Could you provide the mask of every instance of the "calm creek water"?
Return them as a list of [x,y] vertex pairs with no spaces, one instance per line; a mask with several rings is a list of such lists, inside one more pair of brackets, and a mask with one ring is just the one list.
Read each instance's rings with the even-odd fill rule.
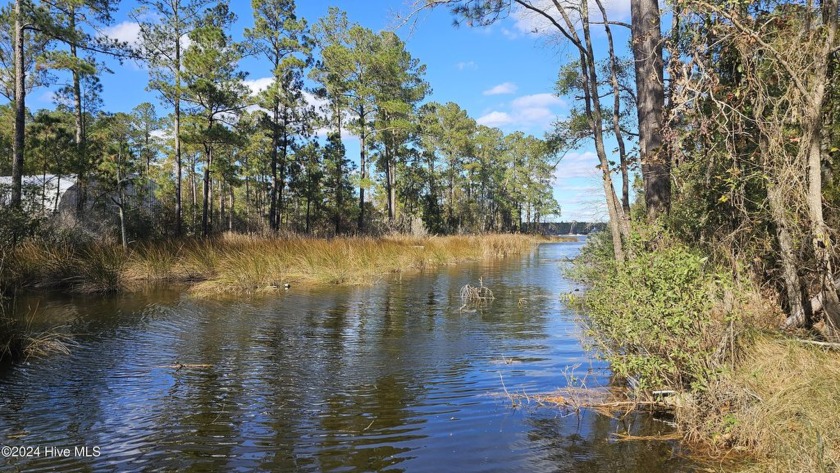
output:
[[[0,368],[0,445],[40,448],[39,456],[0,459],[0,471],[279,471],[540,472],[544,471],[623,472],[691,471],[691,465],[666,442],[616,441],[614,432],[654,433],[668,430],[667,424],[643,415],[617,420],[587,411],[575,414],[525,401],[514,407],[504,392],[531,395],[550,392],[576,378],[591,386],[608,384],[610,371],[581,348],[576,320],[558,296],[575,288],[562,275],[562,262],[578,253],[581,243],[542,244],[532,255],[503,261],[457,266],[423,274],[391,278],[368,287],[294,287],[280,294],[231,300],[196,299],[177,289],[158,289],[144,293],[105,297],[27,299],[17,302],[39,324],[62,325],[78,342],[70,355],[59,355]],[[496,296],[488,307],[460,311],[459,290],[466,284],[478,285],[480,277]],[[69,457],[57,458],[64,448],[71,449]],[[88,446],[87,457],[74,449]]]

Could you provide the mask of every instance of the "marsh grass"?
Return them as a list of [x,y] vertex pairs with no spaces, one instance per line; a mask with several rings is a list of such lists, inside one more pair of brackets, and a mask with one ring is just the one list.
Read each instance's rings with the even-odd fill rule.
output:
[[210,240],[187,239],[176,241],[140,244],[126,251],[117,245],[28,242],[18,246],[9,257],[2,276],[4,284],[13,287],[55,288],[84,293],[117,291],[160,282],[194,282],[193,292],[207,294],[223,292],[244,293],[270,291],[291,282],[300,283],[355,285],[372,283],[393,273],[413,272],[448,264],[491,258],[502,258],[528,252],[541,240],[525,235],[500,235],[433,237],[409,237],[312,239],[293,236],[273,238],[234,234],[225,234]]
[[732,451],[749,453],[754,459],[744,467],[743,471],[840,472],[840,365],[840,353],[816,346],[803,344],[798,341],[763,335],[755,339],[737,368],[721,377],[706,395],[687,405],[679,412],[681,422],[690,440],[701,440],[718,456],[730,455]]
[[191,269],[187,272],[197,274],[203,282],[195,287],[196,292],[257,292],[274,289],[291,282],[339,285],[355,285],[372,283],[393,273],[413,272],[448,264],[487,258],[499,258],[530,251],[539,240],[531,237],[514,235],[503,235],[413,238],[409,237],[314,239],[293,237],[270,239],[238,235],[226,235],[218,240],[201,246],[190,245],[181,258]]
[[126,253],[118,246],[110,245],[88,244],[75,246],[68,243],[53,244],[37,242],[25,242],[12,250],[8,263],[8,267],[1,276],[4,278],[3,285],[11,287],[30,287],[67,289],[79,293],[113,292],[123,288],[123,274],[127,261]]
[[34,328],[32,316],[21,319],[9,317],[5,313],[5,305],[0,312],[0,360],[8,359],[15,360],[27,360],[31,358],[41,358],[56,354],[70,354],[75,342],[72,336],[66,332],[66,327],[60,326],[45,328]]

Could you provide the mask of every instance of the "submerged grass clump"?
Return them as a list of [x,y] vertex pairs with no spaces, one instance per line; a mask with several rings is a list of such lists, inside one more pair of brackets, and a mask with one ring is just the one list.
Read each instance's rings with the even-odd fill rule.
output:
[[1,301],[4,305],[0,306],[0,362],[6,359],[19,360],[27,360],[31,358],[41,358],[56,354],[70,354],[72,348],[75,344],[73,337],[65,331],[66,327],[34,328],[31,318],[19,319],[5,315],[5,301]]
[[487,304],[495,299],[492,290],[484,285],[482,280],[480,278],[478,287],[468,284],[462,287],[460,293],[460,297],[462,304],[461,309],[463,309],[470,305],[482,305]]

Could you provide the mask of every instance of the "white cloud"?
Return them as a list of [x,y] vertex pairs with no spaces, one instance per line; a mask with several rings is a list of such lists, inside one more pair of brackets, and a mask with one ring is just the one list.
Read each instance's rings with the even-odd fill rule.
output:
[[510,82],[506,82],[495,86],[483,92],[483,95],[499,95],[512,94],[516,92],[518,88],[515,83]]
[[328,101],[325,99],[319,98],[313,94],[305,91],[303,93],[304,99],[308,105],[312,106],[316,109],[320,109],[328,104]]
[[522,36],[520,32],[518,32],[511,30],[507,28],[502,28],[501,31],[504,36],[509,39],[517,39]]
[[[545,15],[518,6],[511,11],[515,27],[519,32],[542,35],[556,32],[556,28]],[[609,20],[613,21],[626,20],[630,18],[630,0],[602,0]],[[565,27],[565,22],[556,7],[553,0],[532,0],[531,4]],[[577,25],[580,21],[575,9],[578,2],[561,1],[560,4],[565,6],[571,20]],[[591,21],[603,21],[596,1],[589,0],[589,13]]]
[[186,34],[185,34],[181,37],[180,42],[182,51],[185,51],[191,46],[192,42],[191,38]]
[[116,25],[106,28],[102,31],[102,35],[108,38],[127,43],[132,46],[135,46],[139,44],[140,36],[140,25],[135,22],[125,21]]
[[150,134],[153,139],[160,140],[164,140],[169,139],[173,136],[171,132],[167,127],[162,129],[152,130]]
[[494,111],[484,115],[476,120],[478,124],[490,127],[498,127],[510,124],[514,122],[514,119],[508,113],[496,111]]
[[468,61],[464,62],[460,62],[455,65],[456,68],[461,71],[468,70],[475,70],[478,68],[477,64],[473,61]]
[[260,92],[270,87],[274,82],[274,77],[266,77],[250,80],[243,80],[244,85],[248,87],[251,91],[251,95],[256,95]]
[[549,108],[526,108],[518,111],[518,115],[525,123],[541,123],[550,122],[556,116]]
[[45,91],[37,97],[38,102],[49,103],[53,103],[57,100],[57,95],[52,91]]
[[573,151],[566,154],[557,166],[554,177],[557,182],[561,182],[566,179],[599,177],[600,170],[597,168],[599,161],[595,152],[591,151],[578,152]]
[[515,108],[521,109],[532,108],[545,108],[553,106],[563,106],[566,104],[564,100],[554,94],[548,93],[541,93],[539,94],[533,94],[520,97],[512,101],[511,105]]
[[566,101],[549,93],[542,93],[522,96],[511,101],[507,106],[508,111],[498,110],[490,111],[476,121],[480,124],[495,127],[502,127],[510,125],[514,125],[522,131],[539,132],[548,130],[552,122],[562,111],[557,109],[566,107]]

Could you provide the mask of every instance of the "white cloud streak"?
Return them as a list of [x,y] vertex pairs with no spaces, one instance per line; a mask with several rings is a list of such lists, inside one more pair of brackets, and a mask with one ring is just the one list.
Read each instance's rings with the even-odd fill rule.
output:
[[463,61],[465,62],[460,62],[455,65],[456,69],[460,71],[469,70],[474,70],[478,69],[478,65],[473,61]]
[[511,82],[506,82],[501,84],[500,84],[493,87],[484,91],[482,95],[502,95],[511,94],[515,93],[518,89],[517,85]]
[[515,126],[520,129],[533,131],[537,129],[545,132],[550,126],[555,117],[561,113],[560,108],[565,108],[566,102],[562,99],[550,93],[537,94],[521,96],[513,100],[507,106],[508,110],[493,110],[478,118],[477,122],[482,125],[494,127],[502,127]]
[[508,113],[496,111],[494,111],[484,115],[476,120],[478,124],[490,127],[501,127],[513,123],[514,119]]

